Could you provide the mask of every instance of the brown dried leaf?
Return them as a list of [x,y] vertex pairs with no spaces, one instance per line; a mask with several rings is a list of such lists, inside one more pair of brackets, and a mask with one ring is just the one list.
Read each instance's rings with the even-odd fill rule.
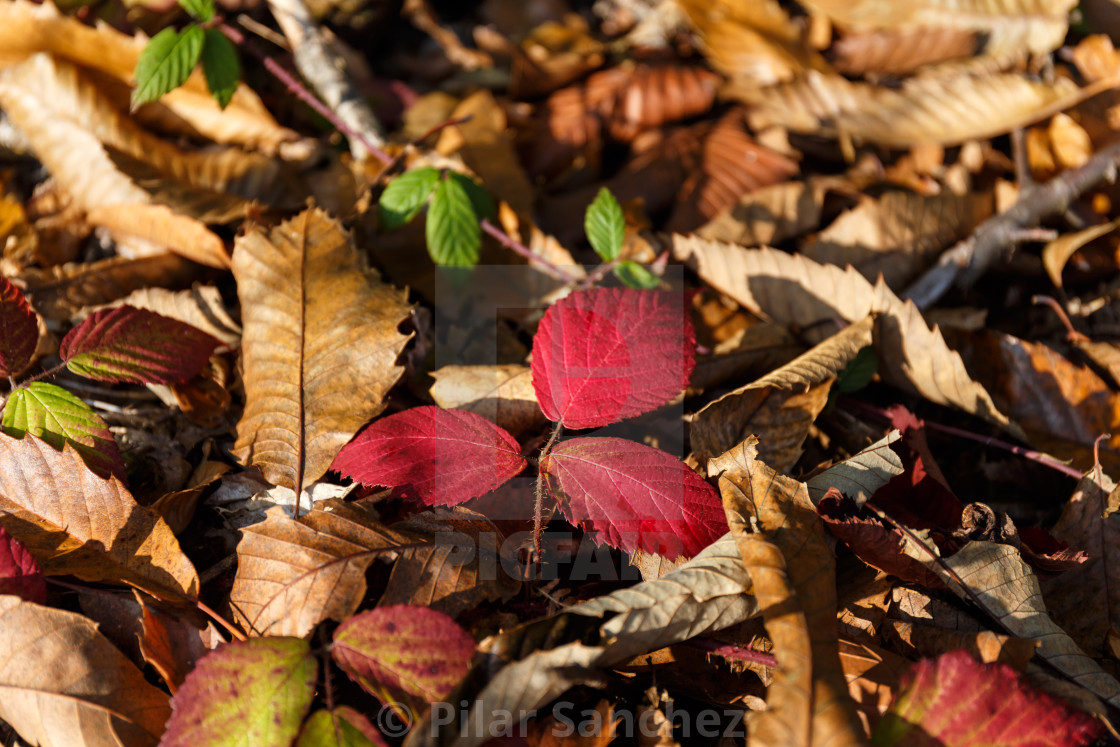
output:
[[530,367],[520,365],[465,366],[452,365],[440,368],[430,374],[437,382],[429,389],[435,403],[445,409],[456,408],[479,414],[517,436],[543,425],[546,421],[538,403],[532,383]]
[[48,574],[71,574],[87,580],[128,583],[161,598],[176,599],[198,595],[198,576],[166,523],[152,511],[136,503],[125,487],[114,477],[105,480],[90,471],[76,450],[67,444],[61,453],[29,433],[19,440],[0,433],[0,491],[0,524],[30,549]]
[[971,57],[982,43],[974,30],[945,27],[922,27],[918,28],[893,28],[885,30],[844,34],[830,49],[834,56],[833,64],[838,71],[847,74],[865,74],[896,75],[912,73],[923,67],[952,60]]
[[266,521],[244,528],[241,542],[237,546],[238,568],[230,594],[230,604],[237,622],[253,636],[279,635],[306,636],[324,619],[344,620],[355,612],[366,593],[365,571],[376,558],[391,559],[397,554],[387,550],[413,541],[412,537],[380,525],[357,509],[334,500],[327,502],[332,511],[316,508],[293,521],[280,507],[270,508]]
[[935,75],[929,74],[908,79],[899,89],[887,88],[810,71],[796,81],[759,90],[748,88],[734,92],[737,97],[751,105],[749,120],[754,130],[778,124],[795,132],[832,137],[840,136],[884,146],[904,148],[926,143],[954,144],[995,136],[1039,120],[1075,104],[1100,89],[1092,87],[1081,89],[1067,79],[1059,79],[1052,84],[1039,83],[1017,73]]
[[890,648],[912,659],[934,658],[948,651],[965,649],[977,660],[984,663],[1001,662],[1009,664],[1017,671],[1023,671],[1035,654],[1036,642],[1032,639],[1009,636],[988,631],[975,632],[952,630],[917,623],[892,620],[886,625],[884,637]]
[[1068,261],[1080,249],[1091,242],[1114,231],[1120,224],[1120,219],[1070,233],[1064,234],[1046,244],[1042,252],[1042,261],[1048,275],[1056,287],[1062,288],[1062,271]]
[[826,404],[830,387],[835,377],[862,348],[871,344],[874,320],[870,316],[822,342],[797,358],[762,378],[722,396],[691,416],[691,434],[693,450],[702,461],[723,453],[753,434],[761,434],[765,440],[759,448],[759,456],[779,472],[788,472],[797,462],[810,427]]
[[881,717],[888,709],[894,697],[899,682],[912,663],[895,654],[873,645],[843,639],[839,640],[839,658],[852,698],[855,702],[866,731],[870,734]]
[[0,597],[0,684],[5,696],[0,701],[0,718],[13,727],[26,742],[44,747],[118,747],[122,745],[155,745],[171,712],[167,695],[146,682],[140,671],[97,630],[97,624],[75,613],[42,606],[5,594]]
[[690,387],[705,389],[731,379],[760,377],[792,360],[805,349],[784,326],[770,322],[761,322],[753,325],[726,343],[717,345],[711,354],[699,355],[690,382]]
[[340,225],[320,210],[311,208],[265,234],[257,230],[237,239],[233,267],[241,303],[244,335],[242,346],[246,402],[234,451],[245,465],[259,466],[270,483],[299,491],[322,476],[341,447],[366,423],[384,409],[383,398],[404,370],[394,362],[410,337],[398,333],[397,325],[410,314],[404,294],[380,280],[378,272],[364,267],[361,258]]
[[735,204],[719,213],[695,232],[701,238],[748,246],[773,245],[807,232],[819,225],[824,199],[828,189],[827,180],[812,179],[805,181],[783,182],[749,192]]
[[166,248],[197,263],[220,269],[229,269],[230,260],[224,242],[202,223],[192,218],[175,213],[165,205],[145,204],[115,204],[106,206],[93,207],[87,211],[86,219],[93,225],[105,228],[115,237],[138,239]]
[[154,668],[174,695],[200,658],[225,642],[213,624],[208,622],[205,629],[200,630],[190,623],[163,611],[142,594],[137,593],[136,597],[142,611],[142,629],[138,637],[139,650],[144,660]]
[[624,74],[616,91],[609,111],[603,112],[606,126],[612,137],[623,142],[631,141],[641,132],[671,122],[689,118],[706,112],[715,102],[718,76],[703,67],[679,65],[646,65],[642,64],[631,70],[621,69]]
[[816,506],[832,487],[851,500],[858,506],[862,506],[875,492],[904,471],[902,460],[890,447],[901,439],[901,434],[897,429],[893,429],[880,440],[864,448],[857,454],[830,467],[806,480],[810,498]]
[[750,747],[774,746],[865,744],[865,737],[839,661],[835,618],[837,610],[833,556],[804,484],[776,472],[757,459],[758,439],[753,436],[708,463],[709,476],[717,477],[731,529],[750,577],[779,664],[767,694],[767,710],[752,720],[749,736]]

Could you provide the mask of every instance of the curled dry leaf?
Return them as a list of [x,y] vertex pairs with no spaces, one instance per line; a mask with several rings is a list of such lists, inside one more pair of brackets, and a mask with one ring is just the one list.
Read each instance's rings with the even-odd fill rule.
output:
[[811,499],[816,505],[830,488],[834,488],[857,504],[862,505],[880,488],[887,484],[892,478],[905,472],[902,461],[890,446],[901,439],[901,433],[893,428],[884,438],[868,446],[855,455],[811,477],[805,481]]
[[691,435],[693,450],[702,459],[714,457],[730,449],[754,433],[766,432],[767,443],[760,445],[759,457],[779,472],[790,471],[801,454],[802,446],[811,426],[826,404],[830,387],[837,374],[865,347],[871,344],[874,319],[870,316],[834,335],[792,361],[751,383],[732,391],[707,405],[691,417]]
[[479,414],[515,436],[537,428],[546,422],[536,397],[529,367],[520,365],[467,366],[452,365],[441,367],[430,374],[437,382],[430,388],[430,395],[441,408],[454,408]]
[[48,574],[73,575],[92,581],[125,582],[159,597],[174,600],[197,595],[198,577],[167,524],[151,510],[138,504],[116,477],[102,478],[91,471],[74,448],[67,444],[61,452],[29,433],[20,440],[0,434],[0,460],[5,466],[0,475],[0,524],[32,550]]
[[982,43],[976,32],[969,29],[922,27],[910,29],[902,28],[845,34],[832,45],[833,65],[841,73],[852,74],[898,75],[912,73],[923,67],[952,60],[970,57]]
[[695,232],[696,237],[746,246],[774,245],[818,227],[829,182],[827,178],[784,182],[753,190],[712,218]]
[[0,702],[0,717],[28,743],[49,747],[116,747],[124,745],[156,745],[170,712],[166,694],[146,682],[140,671],[98,631],[95,623],[72,612],[45,607],[7,595],[0,595],[0,674],[0,687],[5,693]]
[[254,636],[283,635],[306,636],[324,619],[342,620],[353,614],[366,593],[365,571],[375,559],[396,557],[389,549],[412,542],[412,538],[378,524],[360,510],[331,500],[332,511],[315,509],[293,521],[280,507],[270,509],[266,521],[243,528],[243,540],[237,545],[238,565],[230,595],[230,604],[237,621]]
[[256,231],[237,239],[233,267],[241,303],[244,334],[242,347],[246,400],[234,451],[244,464],[259,467],[272,484],[300,490],[323,475],[340,449],[361,426],[384,409],[383,398],[404,370],[394,362],[409,338],[397,331],[398,324],[410,314],[404,293],[380,281],[378,273],[364,267],[358,253],[338,223],[319,210],[312,207],[266,234]]
[[[125,305],[154,312],[192,326],[219,340],[223,345],[233,348],[238,347],[241,337],[241,326],[229,314],[216,285],[196,285],[188,290],[173,291],[157,287],[147,287],[139,289],[107,305],[111,307]],[[92,307],[91,312],[100,310]]]
[[36,348],[39,336],[37,317],[24,296],[7,278],[0,276],[0,376],[12,376],[18,374],[29,364]]
[[455,505],[493,490],[522,471],[527,464],[520,454],[520,446],[509,433],[475,413],[421,405],[383,418],[366,428],[339,452],[330,467],[344,476],[371,486],[403,487],[409,495],[417,495],[425,505]]
[[[728,521],[754,589],[766,627],[780,665],[767,692],[767,710],[752,721],[750,735],[751,746],[805,746],[822,743],[858,745],[864,743],[862,728],[839,661],[835,616],[837,610],[834,560],[805,485],[776,472],[758,460],[758,439],[753,436],[708,463],[709,476],[718,477]],[[757,523],[758,531],[752,530],[751,519]]]
[[1045,245],[1042,252],[1042,260],[1048,276],[1056,287],[1062,288],[1062,271],[1067,263],[1079,249],[1093,241],[1114,231],[1120,224],[1120,220],[1112,221],[1060,236]]
[[[467,701],[452,723],[442,728],[432,728],[430,713],[409,733],[405,747],[433,746],[474,747],[490,739],[484,726],[499,714],[536,710],[580,682],[598,682],[597,669],[609,667],[638,655],[733,625],[756,615],[759,608],[750,594],[751,583],[731,535],[726,535],[683,566],[660,578],[584,602],[546,619],[530,622],[486,639],[478,647],[484,659],[476,662],[460,686],[445,699],[452,704]],[[509,662],[495,671],[489,664],[492,660]]]

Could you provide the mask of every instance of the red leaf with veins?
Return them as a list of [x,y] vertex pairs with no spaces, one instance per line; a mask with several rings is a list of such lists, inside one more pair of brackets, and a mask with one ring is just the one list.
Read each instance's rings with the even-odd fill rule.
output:
[[564,515],[570,522],[582,526],[593,540],[630,552],[638,548],[672,559],[680,555],[693,556],[728,531],[721,502],[714,488],[682,462],[665,452],[629,440],[614,438],[575,438],[557,445],[540,465],[549,492],[558,502]]
[[655,409],[669,402],[685,388],[694,366],[695,334],[680,294],[619,288],[601,288],[573,293],[552,306],[545,313],[533,342],[532,373],[534,387],[543,412],[549,419],[574,429],[602,427]]
[[35,312],[31,308],[20,290],[5,278],[0,275],[0,376],[9,376],[19,372],[30,362],[38,341],[38,326]]
[[25,546],[9,534],[4,528],[0,527],[0,594],[8,594],[18,596],[25,600],[41,604],[46,604],[46,588],[44,576],[38,563]]
[[942,654],[937,660],[924,660],[915,665],[903,679],[898,697],[876,729],[872,742],[877,745],[907,747],[1074,747],[1088,744],[1104,731],[1102,724],[1092,717],[1029,686],[1006,663],[980,664],[963,650]]
[[59,356],[74,373],[99,381],[112,382],[171,384],[189,379],[199,372],[219,343],[215,338],[193,326],[148,310],[127,306],[96,311],[67,334],[61,342]]
[[417,495],[427,505],[455,505],[493,490],[518,474],[526,465],[517,442],[508,432],[477,414],[461,410],[446,410],[432,406],[420,406],[381,419],[366,428],[337,455],[330,468],[364,484],[406,488]]

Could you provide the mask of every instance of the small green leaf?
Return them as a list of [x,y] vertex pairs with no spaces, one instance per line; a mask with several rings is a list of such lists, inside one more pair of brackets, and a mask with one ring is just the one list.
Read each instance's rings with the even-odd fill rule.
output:
[[203,23],[210,22],[213,18],[215,11],[213,0],[178,0],[179,5],[191,15],[195,19]]
[[105,422],[85,402],[61,387],[45,382],[35,382],[12,392],[3,411],[2,430],[9,435],[21,439],[27,432],[44,440],[60,452],[68,441],[92,470],[103,477],[113,474],[125,482],[126,471],[117,445]]
[[609,261],[619,257],[625,234],[625,218],[621,207],[615,197],[607,188],[603,186],[585,213],[584,227],[592,247],[603,260]]
[[231,41],[221,32],[215,29],[208,29],[205,33],[205,38],[201,56],[203,70],[209,90],[222,109],[228,105],[237,87],[241,72],[237,53]]
[[630,260],[622,260],[613,270],[617,278],[626,286],[637,289],[654,289],[660,286],[660,278],[648,270],[645,266]]
[[461,173],[451,171],[449,176],[460,184],[468,196],[477,218],[490,218],[496,216],[497,210],[490,192],[472,178]]
[[381,227],[386,230],[393,230],[408,223],[420,212],[435,187],[440,175],[437,169],[427,167],[406,172],[394,178],[382,193],[379,202]]
[[877,370],[878,361],[874,346],[865,346],[857,354],[838,375],[835,388],[841,393],[847,394],[860,390],[871,382]]
[[198,62],[202,51],[205,34],[202,28],[192,25],[179,32],[172,28],[166,28],[153,37],[140,55],[134,73],[138,87],[132,91],[131,109],[135,109],[141,105],[155,100],[184,83]]
[[469,196],[458,180],[449,178],[440,181],[435,190],[427,216],[426,235],[429,252],[436,264],[465,267],[473,266],[478,262],[481,243],[481,230]]

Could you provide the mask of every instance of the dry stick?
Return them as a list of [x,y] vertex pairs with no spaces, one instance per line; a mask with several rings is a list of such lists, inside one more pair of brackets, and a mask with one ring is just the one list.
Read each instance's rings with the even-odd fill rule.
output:
[[1083,167],[1062,173],[1044,184],[1032,188],[1009,210],[986,220],[968,237],[944,252],[936,264],[904,292],[903,297],[911,300],[920,308],[928,308],[943,296],[953,285],[966,286],[977,281],[1013,244],[1014,235],[1023,229],[1032,227],[1045,218],[1065,212],[1080,195],[1103,180],[1114,181],[1120,160],[1120,142],[1097,152]]
[[1032,304],[1037,305],[1048,305],[1057,315],[1067,331],[1067,341],[1072,342],[1088,342],[1089,338],[1075,330],[1070,319],[1065,310],[1054,298],[1044,295],[1034,295],[1031,299]]

